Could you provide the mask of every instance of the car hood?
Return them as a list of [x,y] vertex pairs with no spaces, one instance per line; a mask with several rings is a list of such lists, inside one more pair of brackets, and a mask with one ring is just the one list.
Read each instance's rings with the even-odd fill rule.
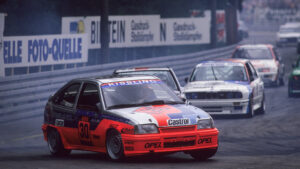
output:
[[258,68],[275,68],[277,67],[276,62],[272,59],[264,59],[262,60],[251,60],[252,65],[257,69]]
[[300,75],[300,67],[298,67],[294,69],[293,70],[291,74],[294,75]]
[[164,127],[169,126],[168,121],[171,120],[177,120],[181,119],[184,120],[188,119],[189,123],[190,124],[183,124],[186,125],[195,125],[199,119],[204,119],[211,118],[209,114],[198,108],[191,105],[183,104],[176,104],[174,105],[157,105],[149,106],[135,107],[118,109],[114,109],[109,111],[112,115],[119,117],[117,118],[128,120],[132,125],[143,124],[149,124],[153,123],[157,125],[159,127]]
[[280,38],[289,38],[300,37],[300,33],[279,33],[277,36]]
[[230,91],[235,91],[248,92],[251,90],[250,86],[248,82],[232,81],[197,81],[195,82],[191,82],[186,85],[184,91],[186,92],[184,93],[193,92],[199,92],[203,91],[208,92]]

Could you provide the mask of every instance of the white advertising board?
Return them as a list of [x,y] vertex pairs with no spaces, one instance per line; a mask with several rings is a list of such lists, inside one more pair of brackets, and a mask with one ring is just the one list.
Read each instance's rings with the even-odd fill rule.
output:
[[[204,17],[190,18],[181,18],[161,19],[159,15],[143,15],[109,16],[109,37],[110,41],[109,45],[111,48],[132,47],[157,46],[166,45],[179,45],[202,44],[210,43],[210,11],[205,11]],[[100,21],[100,16],[89,16],[85,17],[62,17],[62,34],[73,34],[88,33],[88,48],[90,49],[101,48]]]
[[210,13],[211,12],[207,11],[205,13],[205,17],[189,18],[179,18],[165,19],[161,19],[160,28],[160,37],[161,45],[183,45],[202,44],[206,44],[210,43]]
[[2,57],[4,68],[9,67],[26,67],[31,66],[52,65],[57,64],[78,63],[87,62],[88,57],[87,42],[87,34],[76,34],[72,35],[71,34],[67,35],[54,35],[32,36],[24,36],[4,37],[2,55]]
[[[130,47],[151,46],[159,43],[159,26],[158,28],[160,18],[159,15],[136,15],[134,16],[109,16],[109,38],[110,42],[109,46],[112,48]],[[101,40],[100,31],[100,16],[89,16],[87,17],[62,17],[62,34],[69,34],[80,33],[84,32],[89,34],[88,35],[89,49],[101,48],[100,42]],[[77,30],[82,30],[81,32]]]

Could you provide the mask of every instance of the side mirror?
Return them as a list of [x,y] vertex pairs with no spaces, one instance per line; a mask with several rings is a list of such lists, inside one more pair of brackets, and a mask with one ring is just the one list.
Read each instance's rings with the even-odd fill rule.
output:
[[103,107],[101,103],[102,102],[98,102],[96,105],[99,113],[101,113],[103,111]]
[[252,75],[250,78],[251,83],[253,80],[254,82],[254,79]]
[[188,77],[187,77],[184,79],[187,84],[188,82]]

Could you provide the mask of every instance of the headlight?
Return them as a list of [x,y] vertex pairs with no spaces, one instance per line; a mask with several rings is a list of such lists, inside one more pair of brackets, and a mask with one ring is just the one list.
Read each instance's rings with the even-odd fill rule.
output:
[[197,129],[205,129],[214,128],[214,123],[212,118],[208,118],[210,119],[202,119],[198,120],[197,125]]
[[154,124],[142,124],[140,125],[136,125],[135,128],[135,134],[147,134],[158,133],[158,129],[156,125]]

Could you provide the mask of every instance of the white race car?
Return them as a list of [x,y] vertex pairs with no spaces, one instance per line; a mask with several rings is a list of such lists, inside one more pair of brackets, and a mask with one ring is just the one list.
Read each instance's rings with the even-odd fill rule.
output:
[[187,83],[184,90],[187,100],[193,105],[202,109],[210,114],[229,114],[233,115],[238,114],[246,115],[248,117],[253,117],[255,111],[259,111],[261,113],[265,113],[264,87],[263,82],[252,65],[249,60],[219,60],[217,61],[205,61],[197,65],[190,77],[186,79]]
[[300,38],[300,22],[294,22],[292,23],[287,23],[281,26],[279,32],[277,34],[276,44],[278,47],[285,46],[296,46],[297,44],[297,42]]
[[281,57],[277,51],[273,46],[274,45],[264,44],[258,44],[254,45],[242,45],[237,47],[232,56],[232,58],[236,58],[249,59],[254,67],[255,67],[258,73],[262,79],[265,85],[268,84],[277,86],[284,85],[285,66],[282,61]]

